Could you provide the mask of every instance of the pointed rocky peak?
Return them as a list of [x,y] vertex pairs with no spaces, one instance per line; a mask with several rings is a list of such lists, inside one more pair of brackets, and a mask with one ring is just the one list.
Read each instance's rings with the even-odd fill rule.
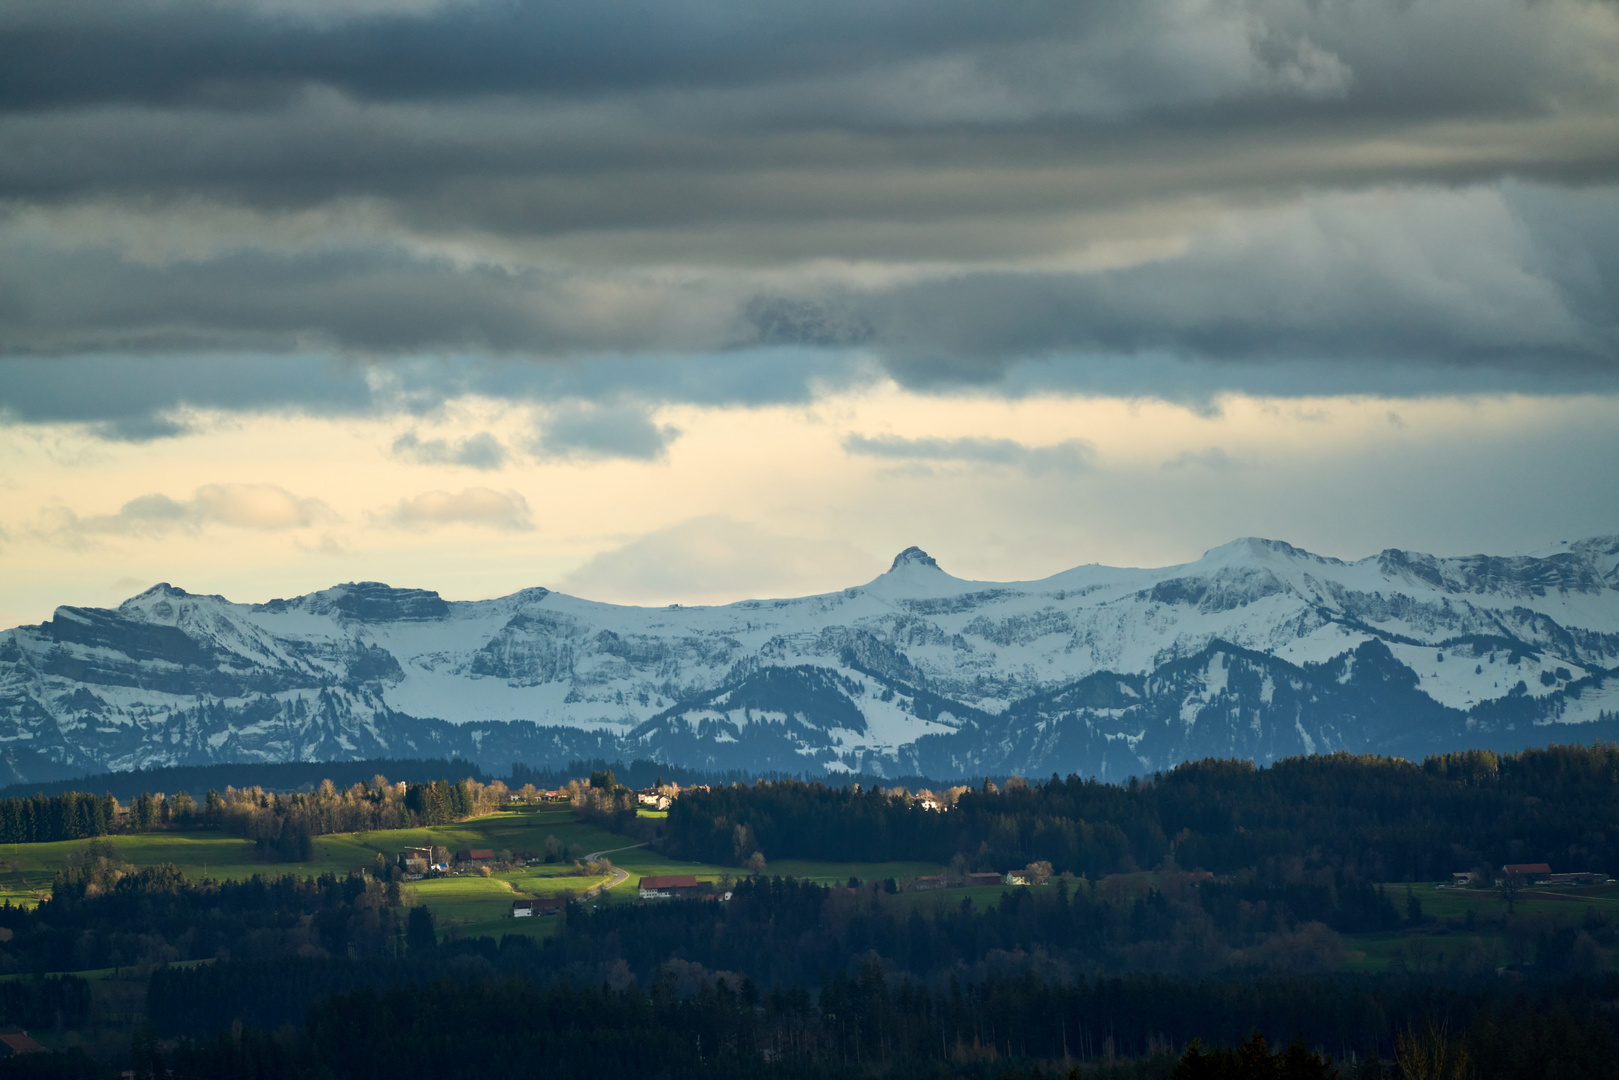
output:
[[919,547],[914,545],[905,549],[896,556],[890,569],[890,573],[900,570],[905,567],[924,567],[940,570],[936,560]]
[[958,579],[940,567],[936,560],[920,547],[912,546],[899,553],[888,570],[861,588],[861,592],[895,602],[906,602],[958,595],[973,588],[974,583]]

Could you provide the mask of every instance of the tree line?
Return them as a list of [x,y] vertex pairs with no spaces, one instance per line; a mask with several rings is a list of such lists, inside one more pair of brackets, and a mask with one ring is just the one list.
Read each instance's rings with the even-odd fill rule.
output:
[[0,800],[0,843],[40,843],[146,832],[173,827],[219,827],[252,841],[265,857],[304,862],[311,856],[311,838],[332,833],[420,827],[450,823],[502,808],[513,796],[503,781],[484,783],[470,777],[459,781],[393,782],[380,775],[341,789],[326,779],[309,792],[269,792],[258,786],[208,791],[200,803],[184,790],[171,795],[142,792],[126,807],[110,794],[98,796],[72,792]]
[[1589,747],[1557,746],[1504,755],[1483,751],[1438,755],[1419,763],[1371,755],[1338,754],[1286,759],[1264,769],[1244,760],[1203,760],[1120,785],[1071,776],[955,788],[941,794],[784,781],[687,791],[674,805],[665,824],[664,849],[674,857],[739,866],[756,851],[766,857],[871,862],[922,859],[969,869],[1004,871],[1038,861],[1087,878],[1158,867],[1204,870],[1222,875],[1255,868],[1281,874],[1327,867],[1366,881],[1443,880],[1455,872],[1540,860],[1569,872],[1619,870],[1619,745],[1604,743]]
[[[441,945],[444,958],[385,982],[350,985],[310,1006],[296,1035],[272,1039],[260,1027],[219,1024],[206,1035],[182,1034],[172,1053],[151,1048],[147,1075],[182,1077],[384,1077],[398,1070],[401,1052],[426,1076],[467,1077],[520,1072],[536,1060],[565,1075],[613,1072],[671,1077],[893,1077],[897,1080],[1154,1077],[1164,1080],[1324,1080],[1329,1076],[1393,1080],[1386,1063],[1414,1050],[1489,1062],[1492,1080],[1554,1076],[1576,1080],[1610,1076],[1616,1049],[1619,979],[1571,980],[1527,987],[1480,983],[1458,987],[1368,979],[1177,980],[1136,976],[1091,980],[1026,975],[934,985],[887,973],[876,959],[830,976],[815,994],[718,975],[683,993],[669,964],[650,983],[536,979],[523,973],[538,950],[520,938]],[[235,975],[264,986],[265,969],[249,972],[234,964],[165,975],[165,981],[199,977],[216,986]],[[162,1018],[175,996],[154,977],[156,1033],[175,1026]],[[287,963],[282,978],[312,973],[312,965]]]
[[112,832],[119,825],[120,807],[111,795],[98,796],[69,792],[58,796],[35,795],[31,797],[0,799],[0,842],[11,844],[52,842],[102,836]]

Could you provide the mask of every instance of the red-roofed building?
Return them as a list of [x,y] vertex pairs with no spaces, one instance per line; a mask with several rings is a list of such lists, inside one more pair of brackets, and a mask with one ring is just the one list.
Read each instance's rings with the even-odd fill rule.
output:
[[646,876],[639,879],[638,888],[640,899],[655,899],[702,895],[711,890],[706,883],[700,883],[694,875],[679,875]]
[[0,1034],[0,1058],[43,1052],[46,1048],[22,1031],[17,1033]]
[[1536,863],[1508,864],[1503,867],[1503,874],[1520,876],[1531,881],[1541,880],[1549,877],[1552,872],[1548,863]]

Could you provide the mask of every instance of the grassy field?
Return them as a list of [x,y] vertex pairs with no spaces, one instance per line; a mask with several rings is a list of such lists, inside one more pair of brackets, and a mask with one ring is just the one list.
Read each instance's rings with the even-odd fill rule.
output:
[[[323,836],[315,839],[313,859],[300,863],[267,863],[256,860],[252,843],[214,830],[190,830],[100,838],[114,846],[121,858],[139,867],[173,862],[190,879],[244,880],[256,874],[341,875],[375,866],[379,852],[391,864],[394,854],[404,847],[441,845],[450,849],[543,850],[547,837],[554,837],[576,857],[606,850],[608,860],[628,873],[628,880],[595,902],[622,902],[636,898],[635,883],[640,876],[693,873],[700,881],[716,882],[737,876],[736,868],[678,861],[635,845],[635,840],[582,823],[569,808],[544,807],[507,811],[448,826]],[[609,875],[579,876],[570,862],[527,867],[486,877],[472,872],[407,884],[407,901],[428,906],[446,933],[464,935],[515,933],[543,936],[551,932],[556,920],[544,918],[513,920],[508,916],[513,899],[584,892],[609,880]],[[0,846],[0,900],[30,905],[48,895],[55,875],[75,852],[96,841],[84,840],[57,843]],[[793,861],[770,865],[769,872],[840,885],[852,875],[867,881],[940,872],[940,866],[918,862],[871,864]],[[659,812],[642,811],[642,816],[665,816]]]
[[[1619,885],[1592,886],[1529,886],[1520,890],[1514,900],[1518,913],[1538,912],[1568,914],[1571,910],[1578,912],[1591,905],[1604,912],[1619,913]],[[1413,892],[1421,901],[1425,916],[1444,919],[1464,918],[1470,908],[1479,918],[1494,917],[1506,911],[1505,903],[1495,889],[1464,889],[1426,884],[1413,886]],[[1405,903],[1404,886],[1387,886],[1387,891],[1401,909]]]
[[[1349,955],[1343,970],[1355,972],[1382,972],[1398,961],[1421,971],[1445,970],[1455,963],[1480,963],[1479,956],[1487,956],[1491,967],[1510,962],[1511,951],[1497,921],[1507,914],[1507,906],[1497,891],[1489,889],[1455,889],[1447,883],[1420,883],[1412,885],[1412,894],[1421,901],[1425,922],[1423,926],[1384,933],[1344,935],[1342,940]],[[1591,886],[1532,886],[1523,888],[1514,899],[1516,915],[1554,915],[1561,920],[1582,915],[1588,908],[1607,915],[1619,914],[1619,885]],[[1404,885],[1390,885],[1385,888],[1399,911],[1405,912],[1406,896]],[[1470,911],[1475,919],[1470,928],[1466,920]]]
[[[111,843],[123,859],[139,867],[173,862],[190,879],[244,880],[254,875],[340,873],[373,867],[379,852],[389,861],[400,848],[436,844],[455,850],[472,847],[519,850],[542,850],[547,836],[554,836],[577,856],[634,842],[577,821],[571,810],[548,808],[495,814],[452,825],[428,828],[331,835],[315,838],[313,859],[299,863],[268,863],[255,860],[252,843],[214,830],[176,831],[54,843],[0,846],[0,899],[29,904],[48,894],[55,874],[74,852],[96,842]],[[602,878],[574,878],[547,886],[546,892],[588,887]],[[547,866],[535,877],[571,874],[571,865]],[[437,882],[417,884],[425,902]]]

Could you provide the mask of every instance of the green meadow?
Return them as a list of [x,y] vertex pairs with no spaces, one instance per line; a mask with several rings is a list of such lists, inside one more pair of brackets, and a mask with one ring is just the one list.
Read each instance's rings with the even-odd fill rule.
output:
[[[244,880],[254,875],[339,873],[375,867],[379,852],[389,863],[401,848],[439,844],[453,851],[469,847],[541,851],[549,835],[568,847],[574,858],[636,842],[582,823],[568,809],[545,809],[498,813],[447,826],[331,835],[315,838],[313,858],[303,863],[260,862],[251,842],[212,829],[180,830],[53,843],[0,846],[0,900],[30,905],[49,894],[53,878],[74,852],[94,843],[111,843],[123,859],[139,867],[173,862],[189,879]],[[407,891],[454,922],[485,915],[497,906],[506,912],[517,895],[553,895],[568,889],[581,891],[608,879],[603,875],[583,877],[574,874],[571,862],[529,868],[487,879],[471,874],[407,884]]]
[[[390,863],[401,848],[438,845],[454,851],[467,848],[542,851],[547,837],[555,837],[576,859],[599,851],[630,876],[621,884],[589,902],[623,902],[634,898],[638,877],[690,873],[702,881],[718,883],[739,873],[732,867],[677,861],[637,845],[637,841],[581,822],[570,808],[540,807],[506,811],[446,826],[331,835],[314,838],[312,859],[298,864],[257,860],[253,843],[212,829],[178,830],[53,843],[0,846],[0,902],[30,905],[49,895],[54,877],[74,853],[93,843],[112,843],[123,860],[140,867],[173,862],[189,879],[244,880],[254,875],[346,873],[374,867],[379,853]],[[428,906],[445,934],[465,936],[511,933],[544,936],[556,925],[552,918],[510,919],[511,903],[519,898],[579,895],[610,881],[611,875],[580,876],[569,861],[483,875],[471,872],[404,884],[406,902]],[[871,864],[791,861],[770,865],[767,872],[840,885],[853,875],[868,881],[941,872],[937,865],[919,862]],[[641,811],[642,817],[664,817],[660,812]]]
[[[1424,924],[1384,933],[1342,935],[1347,957],[1343,970],[1377,974],[1399,963],[1419,972],[1446,971],[1457,965],[1482,963],[1479,957],[1488,957],[1488,966],[1501,966],[1514,961],[1512,946],[1499,921],[1508,911],[1504,898],[1494,889],[1460,889],[1441,883],[1412,884],[1412,894],[1421,902]],[[1611,918],[1619,913],[1619,885],[1589,886],[1528,886],[1514,896],[1514,913],[1519,916],[1552,915],[1560,925],[1589,911]],[[1385,886],[1398,911],[1406,911],[1406,894],[1404,885]]]

